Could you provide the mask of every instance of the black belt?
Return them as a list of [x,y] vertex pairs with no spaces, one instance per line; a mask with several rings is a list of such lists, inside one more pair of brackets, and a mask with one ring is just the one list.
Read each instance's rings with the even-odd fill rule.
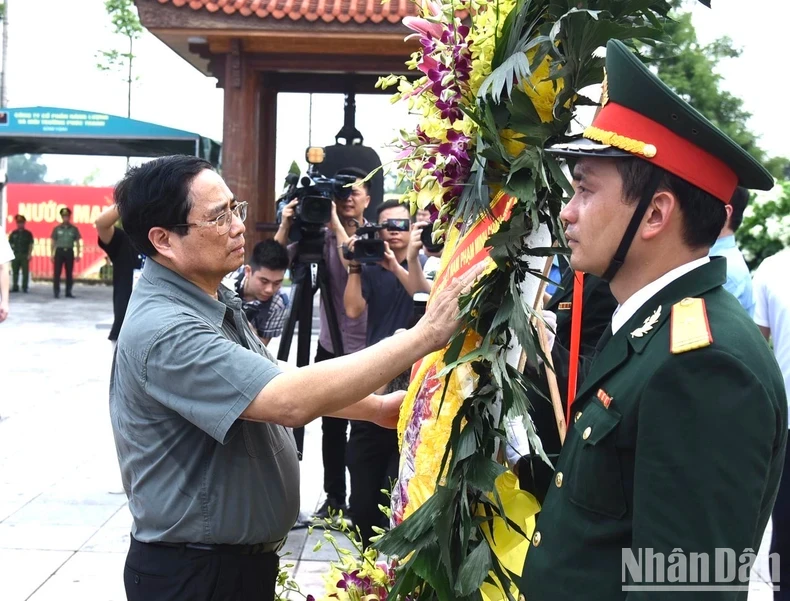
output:
[[[178,549],[183,550],[194,550],[206,552],[220,553],[242,555],[258,555],[277,552],[284,546],[285,538],[278,541],[266,543],[250,544],[245,545],[188,543],[173,543],[160,541],[147,543],[140,543],[153,546]],[[136,539],[132,538],[133,541],[139,543]]]

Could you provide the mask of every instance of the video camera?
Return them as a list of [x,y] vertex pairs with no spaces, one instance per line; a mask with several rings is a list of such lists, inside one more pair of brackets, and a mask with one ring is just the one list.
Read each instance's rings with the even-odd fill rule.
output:
[[346,259],[350,261],[355,261],[359,263],[376,263],[382,261],[384,257],[385,248],[384,241],[377,237],[378,232],[383,230],[409,232],[411,225],[409,218],[403,219],[389,219],[381,224],[371,224],[360,227],[356,230],[357,239],[354,245],[353,253],[348,248],[344,247],[343,252]]
[[[306,175],[300,179],[297,166],[293,165],[291,171],[286,177],[286,191],[277,199],[277,222],[281,223],[283,208],[295,198],[299,201],[295,208],[292,230],[314,232],[320,231],[322,227],[330,221],[333,199],[343,200],[349,197],[352,191],[350,186],[357,178],[352,175],[337,175],[331,178],[322,175],[317,167],[324,160],[324,149],[319,147],[309,147],[306,152],[306,159],[309,165]],[[290,239],[299,239],[292,235]]]
[[434,243],[432,236],[433,228],[435,222],[432,222],[423,228],[421,234],[421,241],[425,251],[434,254],[441,253],[444,247],[444,243]]

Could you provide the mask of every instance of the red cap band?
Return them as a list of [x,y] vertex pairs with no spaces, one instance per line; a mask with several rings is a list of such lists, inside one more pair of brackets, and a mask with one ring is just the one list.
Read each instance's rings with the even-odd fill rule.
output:
[[655,146],[657,153],[651,158],[641,157],[709,193],[728,205],[738,184],[738,178],[735,172],[720,159],[660,124],[635,111],[610,101],[599,112],[592,125],[597,128]]

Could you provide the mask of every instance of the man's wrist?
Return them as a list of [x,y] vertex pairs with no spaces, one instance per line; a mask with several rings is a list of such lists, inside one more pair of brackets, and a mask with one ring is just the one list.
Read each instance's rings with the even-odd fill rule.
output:
[[362,270],[362,265],[357,263],[349,263],[347,267],[347,271],[349,275],[352,274],[361,274]]

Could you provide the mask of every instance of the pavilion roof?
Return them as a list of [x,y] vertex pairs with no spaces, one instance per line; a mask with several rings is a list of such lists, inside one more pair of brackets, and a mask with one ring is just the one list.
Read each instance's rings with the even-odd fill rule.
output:
[[379,0],[157,0],[162,4],[168,4],[196,11],[219,12],[229,15],[239,14],[245,17],[254,18],[313,22],[317,21],[347,23],[400,23],[403,17],[417,15],[419,11],[418,5],[410,0],[393,0],[383,3]]

